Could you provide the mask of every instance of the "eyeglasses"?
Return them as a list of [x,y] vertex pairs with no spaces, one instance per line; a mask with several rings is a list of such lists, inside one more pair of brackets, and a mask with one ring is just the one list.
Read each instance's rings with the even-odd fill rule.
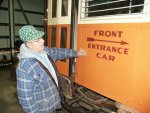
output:
[[29,43],[38,42],[44,38],[42,37],[35,40],[31,41],[28,41]]

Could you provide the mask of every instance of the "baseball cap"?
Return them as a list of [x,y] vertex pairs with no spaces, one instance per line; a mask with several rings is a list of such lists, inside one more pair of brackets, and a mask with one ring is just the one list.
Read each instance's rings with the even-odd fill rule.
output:
[[30,25],[26,25],[24,26],[19,29],[19,33],[20,39],[24,42],[32,41],[36,40],[40,38],[44,35],[44,32],[42,31],[38,31],[34,26]]

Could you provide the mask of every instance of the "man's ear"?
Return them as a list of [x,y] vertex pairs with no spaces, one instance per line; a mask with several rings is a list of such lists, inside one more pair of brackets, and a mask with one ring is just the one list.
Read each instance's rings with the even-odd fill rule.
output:
[[32,43],[27,42],[26,44],[25,44],[27,48],[32,48]]

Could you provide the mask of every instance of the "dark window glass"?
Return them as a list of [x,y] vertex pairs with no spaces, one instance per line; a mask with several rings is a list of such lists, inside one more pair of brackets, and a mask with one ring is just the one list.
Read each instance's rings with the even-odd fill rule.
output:
[[131,10],[132,13],[137,13],[142,11],[144,6],[137,6],[136,5],[144,4],[144,0],[132,0],[131,5],[134,6],[135,6],[137,7],[132,7]]
[[51,30],[51,47],[56,47],[56,27],[52,27]]
[[55,18],[57,14],[57,0],[52,0],[52,18]]
[[68,14],[68,0],[62,0],[62,5],[61,16],[67,16]]
[[62,48],[66,48],[67,35],[67,28],[63,27],[61,29],[61,38],[60,47]]
[[[67,46],[67,28],[63,27],[61,29],[61,37],[60,44],[60,48],[66,48]],[[66,62],[66,59],[62,60],[60,61]]]

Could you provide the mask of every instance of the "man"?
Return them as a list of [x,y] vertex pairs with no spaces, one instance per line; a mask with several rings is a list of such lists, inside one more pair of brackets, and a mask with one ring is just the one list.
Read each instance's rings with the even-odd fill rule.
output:
[[57,109],[61,109],[61,97],[59,80],[59,76],[54,63],[56,60],[75,57],[79,56],[83,56],[87,54],[86,53],[83,49],[77,52],[75,50],[59,48],[49,48],[44,46],[44,41],[42,38],[45,32],[39,31],[34,27],[31,25],[25,25],[27,26],[24,26],[19,30],[19,34],[20,38],[24,43],[22,44],[20,48],[20,52],[18,55],[19,60],[19,64],[17,70],[17,89],[19,101],[25,113],[55,113]]

